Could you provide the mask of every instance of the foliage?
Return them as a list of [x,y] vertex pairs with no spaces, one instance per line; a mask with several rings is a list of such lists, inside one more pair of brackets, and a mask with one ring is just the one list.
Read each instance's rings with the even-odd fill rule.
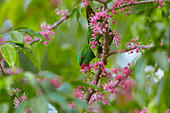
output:
[[[170,104],[169,95],[170,70],[169,66],[170,62],[170,0],[148,1],[140,1],[128,0],[124,1],[102,0],[62,0],[14,0],[1,0],[0,3],[0,61],[0,108],[2,113],[44,113],[53,111],[50,106],[54,107],[56,111],[63,113],[95,112],[104,113],[120,112],[125,113],[129,112],[136,113],[169,113]],[[88,44],[91,46],[90,51],[95,53],[96,58],[89,58],[87,64],[83,64],[78,63],[78,55],[82,48]],[[86,56],[80,55],[85,61],[88,56],[88,51]],[[110,42],[107,42],[107,38],[111,38]],[[87,7],[92,7],[88,11]]]

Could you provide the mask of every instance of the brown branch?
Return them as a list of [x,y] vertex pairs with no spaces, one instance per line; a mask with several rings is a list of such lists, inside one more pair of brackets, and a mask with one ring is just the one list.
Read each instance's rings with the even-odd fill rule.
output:
[[6,75],[0,62],[0,66],[2,74],[6,77]]
[[[106,28],[106,33],[104,35],[104,45],[102,47],[103,55],[101,59],[102,63],[103,61],[105,65],[106,64],[106,60],[108,55],[109,49],[109,30],[110,29]],[[95,74],[95,76],[93,82],[94,83],[97,85],[100,79],[100,76],[102,72],[101,68],[99,68],[99,69]],[[95,93],[95,89],[89,90],[91,89],[89,89],[85,97],[86,102],[89,103],[91,96]],[[107,2],[106,0],[103,4],[104,6],[104,10],[107,10]],[[105,20],[105,24],[108,24],[108,22],[109,21]]]
[[[136,49],[137,47],[141,49],[149,49],[153,46],[135,46],[133,49],[131,48],[130,47],[125,49],[126,52],[132,50]],[[115,54],[121,53],[125,50],[118,50],[116,51],[112,51],[108,52],[108,57]]]
[[14,94],[17,99],[21,102],[22,101],[17,94]]
[[[106,60],[110,55],[119,54],[117,53],[122,53],[123,51],[124,50],[118,51],[113,51],[109,52],[109,48],[108,44],[106,40],[108,39],[105,39],[110,37],[107,37],[107,34],[105,34],[104,39],[106,42],[104,43],[103,52],[102,61],[105,62],[106,62]],[[94,89],[90,90],[92,89],[89,89],[85,97],[86,102],[90,103],[89,102],[91,97],[96,91]],[[95,84],[97,85],[100,79],[100,74],[101,76],[102,71],[100,68],[95,74],[95,76],[93,82],[93,83],[97,83]],[[129,48],[124,49],[127,51],[128,51],[136,49],[138,47],[142,49],[148,49],[152,47],[150,46],[135,46],[133,49]],[[106,49],[107,47],[107,51],[104,51],[104,49]]]
[[51,29],[54,29],[55,28],[63,22],[64,22],[64,20],[68,19],[71,13],[71,12],[74,8],[79,2],[76,2],[74,6],[70,9],[70,12],[65,16],[67,17],[62,17],[59,21],[55,22],[51,27]]
[[68,19],[71,13],[72,12],[69,12],[66,17],[62,17],[59,21],[55,22],[51,27],[51,29],[53,29],[57,27],[59,25],[65,20]]
[[[0,62],[1,73],[2,72],[5,77],[7,76],[4,71],[2,66]],[[21,100],[17,94],[14,94],[17,99],[21,102]]]
[[108,3],[107,2],[107,0],[94,0],[96,1],[102,4]]
[[38,39],[36,39],[30,42],[29,45],[31,45],[35,43],[35,42],[39,42],[40,41],[39,37]]
[[[147,1],[137,1],[130,4],[129,3],[118,6],[116,7],[118,8],[110,9],[109,8],[109,12],[113,10],[115,10],[125,7],[133,5],[135,5],[147,3],[152,3],[157,1],[153,0],[149,0]],[[160,0],[163,2],[167,2],[165,1],[170,2],[170,0]]]

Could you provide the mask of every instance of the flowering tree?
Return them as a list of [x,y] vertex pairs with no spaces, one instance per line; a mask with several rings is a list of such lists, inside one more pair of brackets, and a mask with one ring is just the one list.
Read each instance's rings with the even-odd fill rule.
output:
[[0,108],[3,113],[24,113],[43,113],[50,112],[73,113],[81,112],[85,113],[89,112],[110,113],[169,113],[170,104],[169,93],[170,70],[169,66],[170,58],[170,0],[151,0],[147,1],[125,0],[77,0],[73,1],[65,0],[52,0],[46,1],[32,0],[21,0],[11,1],[0,1],[0,10],[2,17],[0,21],[0,61],[0,67],[1,71],[0,82]]

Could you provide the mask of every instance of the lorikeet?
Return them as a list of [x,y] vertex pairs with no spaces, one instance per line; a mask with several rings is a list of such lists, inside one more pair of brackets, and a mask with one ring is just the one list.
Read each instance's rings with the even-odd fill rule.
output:
[[[92,33],[93,33],[91,28],[89,26],[88,29],[89,27],[88,32],[87,38],[88,44],[83,47],[79,54],[78,58],[78,62],[82,69],[83,69],[87,66],[89,66],[89,62],[94,58],[96,57],[94,56],[99,56],[102,52],[102,48],[100,39],[101,40],[103,36],[104,35],[98,35],[96,40],[94,41],[98,41],[98,44],[95,49],[92,50],[90,47],[89,43],[90,43],[92,37]],[[86,10],[86,14],[88,22],[89,25],[90,23],[89,17],[93,15],[95,15],[95,13],[90,6],[87,6]],[[112,35],[108,38],[110,38],[109,43],[110,46],[111,44],[113,39],[113,35]],[[109,27],[109,32],[112,32],[110,28]],[[99,21],[101,22],[104,20],[102,19]]]
[[78,62],[82,69],[84,69],[87,65],[89,68],[89,63],[94,57],[95,59],[95,56],[91,48],[90,49],[90,44],[89,46],[88,44],[84,46],[81,50],[78,57]]

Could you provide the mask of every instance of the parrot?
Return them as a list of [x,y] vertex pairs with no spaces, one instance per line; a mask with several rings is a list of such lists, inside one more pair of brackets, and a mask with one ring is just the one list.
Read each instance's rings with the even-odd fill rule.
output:
[[90,45],[86,44],[81,50],[78,57],[78,62],[82,69],[84,69],[86,66],[89,67],[89,63],[94,57],[95,59],[95,56],[91,48],[90,49]]
[[[85,45],[81,50],[78,57],[78,62],[82,69],[84,69],[86,66],[89,67],[89,63],[93,58],[98,57],[99,57],[102,52],[102,48],[100,40],[103,39],[100,37],[104,37],[102,35],[98,35],[96,41],[98,41],[98,46],[96,46],[96,48],[92,50],[90,46],[90,43],[92,35],[92,30],[89,26],[88,29],[87,40],[88,44]],[[86,11],[87,21],[88,19],[88,24],[90,24],[89,17],[93,15],[95,15],[95,13],[90,6],[87,6]],[[109,45],[111,45],[113,39],[113,35],[112,35],[108,38],[110,38],[109,41]],[[109,27],[109,32],[112,32],[110,28]],[[101,19],[100,21],[102,22],[103,20]]]

